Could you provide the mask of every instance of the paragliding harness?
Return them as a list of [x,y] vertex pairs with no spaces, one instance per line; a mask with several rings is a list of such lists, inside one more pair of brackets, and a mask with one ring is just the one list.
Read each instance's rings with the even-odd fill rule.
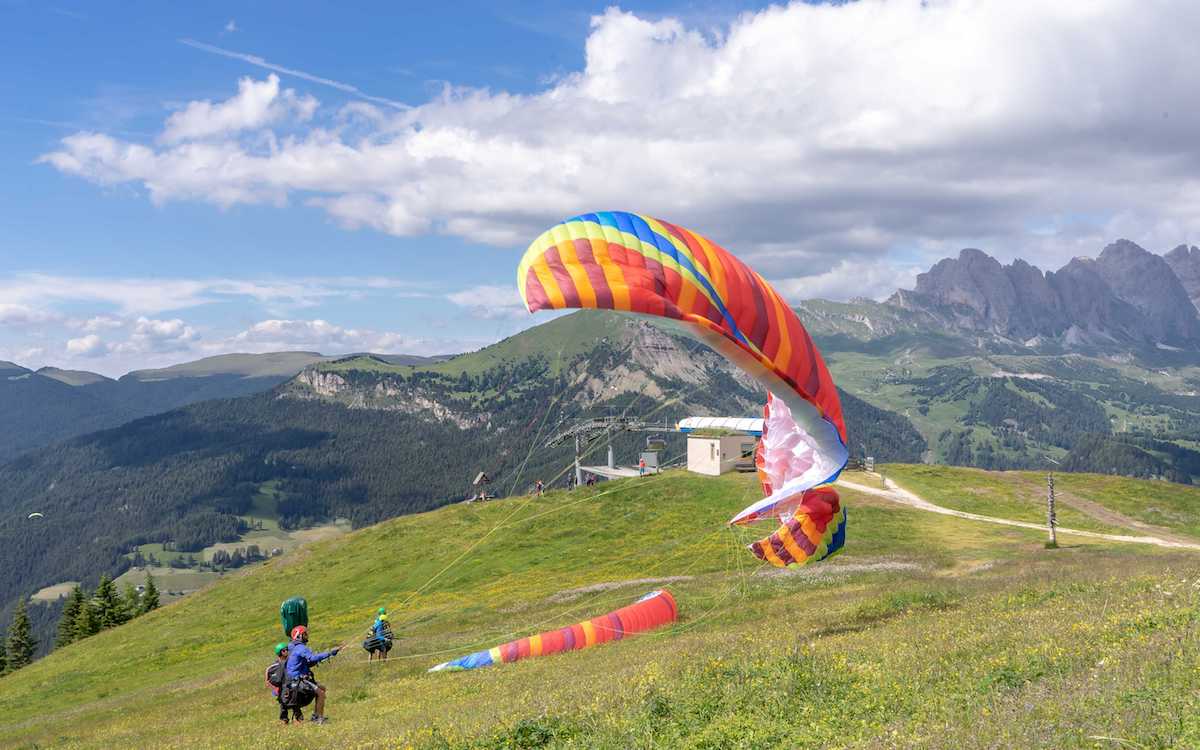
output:
[[380,651],[384,653],[390,652],[393,644],[393,635],[390,627],[383,628],[383,633],[377,633],[374,628],[370,629],[367,637],[363,642],[362,647],[369,653]]
[[288,678],[284,675],[279,697],[281,708],[298,710],[310,704],[317,697],[317,684],[312,677],[298,677]]

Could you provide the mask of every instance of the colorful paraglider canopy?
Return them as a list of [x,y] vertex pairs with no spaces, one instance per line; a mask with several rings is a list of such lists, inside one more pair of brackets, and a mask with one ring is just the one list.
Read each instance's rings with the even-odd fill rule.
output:
[[[552,227],[531,243],[518,268],[518,287],[528,310],[579,308],[606,309],[646,315],[709,345],[768,389],[758,461],[765,497],[735,516],[730,523],[743,524],[763,519],[792,520],[816,507],[804,503],[805,492],[834,481],[848,460],[845,428],[837,390],[815,344],[793,310],[763,278],[723,248],[703,236],[660,219],[626,212],[598,212],[576,216]],[[798,564],[834,554],[843,543],[845,515],[831,490],[836,509],[826,517],[818,513],[808,519],[821,540],[810,553],[786,564]],[[759,556],[775,564],[786,563],[785,557]]]
[[629,606],[567,627],[516,640],[431,667],[428,671],[454,671],[472,669],[533,657],[581,649],[651,630],[676,621],[678,614],[675,600],[667,590],[658,590],[648,594]]

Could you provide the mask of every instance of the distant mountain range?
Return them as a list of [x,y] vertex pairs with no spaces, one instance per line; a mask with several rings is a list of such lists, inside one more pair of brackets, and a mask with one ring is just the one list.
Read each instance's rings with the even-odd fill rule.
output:
[[[313,352],[280,352],[261,354],[226,354],[160,369],[134,371],[116,380],[96,373],[47,367],[33,371],[10,362],[0,361],[0,413],[3,417],[0,433],[0,463],[26,451],[65,439],[124,424],[132,420],[206,400],[250,395],[268,390],[291,378],[307,366],[334,358]],[[400,355],[373,355],[390,362],[416,364],[442,359]]]
[[[946,258],[918,277],[914,290],[899,290],[883,304],[860,300],[843,307],[842,332],[851,332],[859,322],[859,334],[871,339],[901,332],[974,337],[979,348],[1000,350],[1059,351],[1109,351],[1154,348],[1200,352],[1200,318],[1195,301],[1200,300],[1200,248],[1181,246],[1162,257],[1126,240],[1107,245],[1097,258],[1076,258],[1057,271],[1045,272],[1020,259],[1005,265],[978,249],[963,249],[957,258]],[[802,303],[801,308],[818,312],[817,318],[837,318],[837,303]],[[821,333],[820,320],[813,331]],[[877,330],[871,318],[882,324]]]

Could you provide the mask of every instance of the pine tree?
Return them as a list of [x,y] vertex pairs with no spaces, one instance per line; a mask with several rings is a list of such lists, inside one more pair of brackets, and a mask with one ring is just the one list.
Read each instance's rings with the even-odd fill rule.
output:
[[7,667],[9,671],[14,671],[31,663],[37,644],[33,637],[26,607],[26,597],[23,596],[19,601],[10,624],[7,640]]
[[59,622],[56,643],[56,647],[63,647],[78,639],[77,630],[77,622],[81,608],[86,606],[86,597],[81,586],[75,586],[62,611]]
[[123,622],[123,606],[116,588],[109,576],[105,575],[101,578],[93,598],[96,618],[101,629],[113,627]]
[[7,666],[7,656],[5,644],[5,638],[0,634],[0,676],[5,673]]
[[131,582],[127,582],[125,585],[122,598],[122,603],[123,621],[127,621],[137,616],[140,612],[140,596]]
[[95,607],[92,600],[85,598],[78,612],[75,622],[75,640],[80,640],[95,634],[100,630],[100,625],[96,615]]
[[154,581],[153,576],[147,573],[146,581],[140,604],[140,613],[143,614],[159,607],[159,594]]

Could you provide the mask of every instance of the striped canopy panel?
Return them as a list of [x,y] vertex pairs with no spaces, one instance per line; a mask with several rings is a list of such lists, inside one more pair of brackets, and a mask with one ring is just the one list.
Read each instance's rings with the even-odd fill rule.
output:
[[511,662],[530,657],[546,655],[585,648],[595,645],[621,639],[626,636],[645,632],[677,620],[676,602],[667,590],[658,590],[646,595],[631,605],[567,627],[516,640],[433,667],[428,671],[464,670]]
[[528,310],[579,308],[608,309],[650,316],[710,345],[761,383],[778,406],[765,415],[775,421],[764,425],[765,462],[775,471],[769,482],[764,474],[764,497],[731,519],[737,525],[771,517],[786,522],[776,534],[783,533],[788,523],[807,513],[810,545],[796,542],[794,550],[813,550],[797,558],[785,545],[786,556],[764,554],[761,541],[750,547],[759,557],[775,564],[800,564],[836,553],[844,540],[845,514],[831,488],[823,491],[821,497],[834,501],[831,513],[803,501],[807,490],[833,482],[848,460],[842,411],[836,389],[818,350],[795,313],[763,278],[719,245],[687,229],[648,216],[623,212],[598,212],[577,216],[551,227],[531,244],[519,265],[517,283]]

